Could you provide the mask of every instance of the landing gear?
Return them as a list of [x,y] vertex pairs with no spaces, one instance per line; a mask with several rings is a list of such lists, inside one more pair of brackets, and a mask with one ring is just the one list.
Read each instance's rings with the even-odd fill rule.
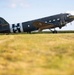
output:
[[26,32],[29,34],[31,34],[31,31]]
[[58,33],[55,29],[53,30],[49,30],[53,33]]
[[56,29],[54,32],[53,30],[53,33],[57,33]]

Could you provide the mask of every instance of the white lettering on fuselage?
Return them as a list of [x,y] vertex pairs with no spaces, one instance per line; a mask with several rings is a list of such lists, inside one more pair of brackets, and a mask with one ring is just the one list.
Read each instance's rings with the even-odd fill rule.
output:
[[15,24],[10,24],[10,32],[13,33],[18,33],[23,32],[23,30],[22,23],[19,23]]

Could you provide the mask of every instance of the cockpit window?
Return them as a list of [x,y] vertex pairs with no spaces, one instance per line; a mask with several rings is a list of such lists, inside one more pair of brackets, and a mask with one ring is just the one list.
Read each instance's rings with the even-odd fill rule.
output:
[[71,14],[67,14],[67,17],[71,16]]

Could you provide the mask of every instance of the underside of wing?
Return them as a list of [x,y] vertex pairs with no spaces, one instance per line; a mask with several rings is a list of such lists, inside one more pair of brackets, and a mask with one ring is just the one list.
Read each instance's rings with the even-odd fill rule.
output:
[[38,21],[35,21],[33,24],[35,27],[39,29],[39,31],[42,31],[44,29],[49,29],[55,27],[55,25],[42,22]]

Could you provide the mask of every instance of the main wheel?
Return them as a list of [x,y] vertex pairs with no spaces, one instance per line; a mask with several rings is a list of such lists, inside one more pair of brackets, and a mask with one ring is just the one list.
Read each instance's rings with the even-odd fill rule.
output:
[[56,29],[54,32],[53,30],[53,33],[57,33]]

